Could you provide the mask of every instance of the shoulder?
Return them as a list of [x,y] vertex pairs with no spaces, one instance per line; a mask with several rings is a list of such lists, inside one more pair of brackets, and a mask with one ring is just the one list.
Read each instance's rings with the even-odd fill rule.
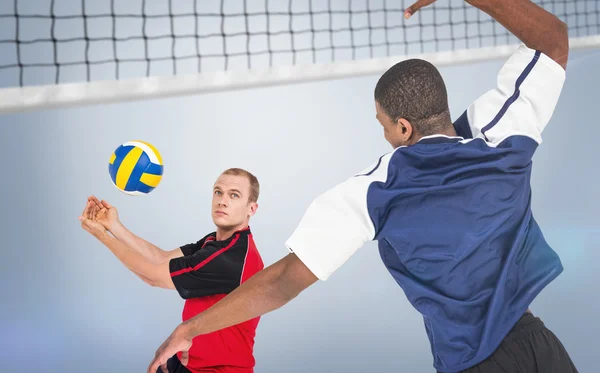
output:
[[214,231],[207,234],[199,240],[199,242],[203,242],[207,240],[215,240],[216,236],[216,231]]
[[232,248],[236,249],[241,248],[246,248],[252,238],[252,233],[249,227],[233,232],[229,238],[222,240],[218,241],[214,238],[206,243],[212,245],[213,245],[221,248],[227,250]]

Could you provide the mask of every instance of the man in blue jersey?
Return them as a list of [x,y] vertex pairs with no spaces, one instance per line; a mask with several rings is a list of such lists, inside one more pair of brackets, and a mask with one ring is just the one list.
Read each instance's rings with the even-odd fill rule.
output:
[[[376,112],[386,140],[395,148],[368,168],[327,191],[314,200],[286,245],[292,253],[259,273],[211,308],[179,326],[158,350],[148,372],[152,372],[175,352],[188,350],[194,336],[211,332],[269,312],[284,305],[317,280],[325,280],[348,260],[365,242],[377,239],[382,260],[411,303],[423,316],[436,370],[440,372],[552,372],[571,373],[577,371],[562,343],[528,308],[539,292],[561,273],[562,266],[559,258],[546,242],[532,214],[530,181],[532,158],[541,140],[541,134],[551,117],[563,86],[568,53],[568,38],[566,24],[529,0],[470,0],[470,4],[487,13],[519,38],[524,43],[508,60],[498,74],[497,87],[478,98],[455,123],[451,122],[445,85],[437,69],[426,61],[416,59],[399,62],[380,77],[375,89]],[[435,0],[420,0],[405,12],[407,18]]]

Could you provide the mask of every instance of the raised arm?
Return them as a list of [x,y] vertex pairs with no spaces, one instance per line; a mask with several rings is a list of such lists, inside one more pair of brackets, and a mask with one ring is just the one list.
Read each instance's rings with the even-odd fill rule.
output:
[[529,0],[470,0],[469,3],[488,14],[524,43],[529,48],[540,52],[551,58],[565,69],[567,65],[569,46],[567,25],[557,17],[538,5]]
[[[466,0],[469,4],[485,12],[502,25],[531,49],[539,51],[552,59],[565,69],[567,64],[569,47],[567,25],[555,16],[530,0]],[[405,10],[405,18],[409,18],[422,7],[432,4],[436,0],[420,0]]]
[[[568,52],[568,37],[566,25],[555,16],[529,0],[468,0],[467,2],[490,15],[522,41],[522,45],[514,52],[498,73],[496,87],[477,98],[454,123],[457,134],[465,138],[481,138],[495,146],[514,136],[521,136],[516,147],[523,151],[525,157],[531,157],[542,140],[542,133],[553,114],[565,81]],[[436,0],[419,0],[404,12],[407,19],[422,7],[432,4]],[[523,140],[528,137],[534,142]]]

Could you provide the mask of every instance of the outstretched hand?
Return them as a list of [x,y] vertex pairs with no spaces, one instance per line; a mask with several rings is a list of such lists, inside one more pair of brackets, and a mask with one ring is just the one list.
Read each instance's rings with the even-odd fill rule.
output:
[[192,345],[192,339],[186,336],[183,325],[179,325],[158,349],[155,354],[155,356],[148,368],[147,373],[156,373],[159,366],[166,366],[167,361],[174,355],[182,350],[181,362],[183,366],[187,365],[189,356],[189,350]]
[[437,0],[418,0],[413,4],[405,10],[404,15],[405,18],[408,19],[420,9],[424,7],[428,6],[435,2]]
[[93,196],[88,197],[88,203],[90,202],[94,204],[95,206],[93,219],[104,226],[109,231],[114,228],[115,225],[119,223],[118,213],[116,208],[104,200],[100,201],[97,197],[92,195]]
[[95,203],[89,200],[88,201],[81,215],[78,219],[81,221],[82,228],[97,238],[106,233],[106,228],[101,224],[95,218],[99,211],[99,210]]
[[119,223],[118,214],[116,208],[111,205],[107,202],[98,200],[98,198],[92,195],[88,197],[86,205],[79,219],[82,224],[82,228],[91,234],[98,238],[102,235],[111,230],[115,225]]
[[[405,19],[408,19],[413,15],[419,10],[430,5],[436,1],[437,0],[418,0],[405,10],[404,15]],[[468,3],[477,7],[483,2],[476,0],[466,0],[464,1]]]

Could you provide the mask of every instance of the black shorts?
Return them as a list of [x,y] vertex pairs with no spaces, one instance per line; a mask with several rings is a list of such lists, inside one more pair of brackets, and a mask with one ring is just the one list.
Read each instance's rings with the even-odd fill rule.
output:
[[563,345],[553,332],[548,329],[541,320],[530,313],[525,313],[491,356],[475,366],[463,371],[462,373],[504,373],[508,372],[529,373],[577,373],[577,370]]

